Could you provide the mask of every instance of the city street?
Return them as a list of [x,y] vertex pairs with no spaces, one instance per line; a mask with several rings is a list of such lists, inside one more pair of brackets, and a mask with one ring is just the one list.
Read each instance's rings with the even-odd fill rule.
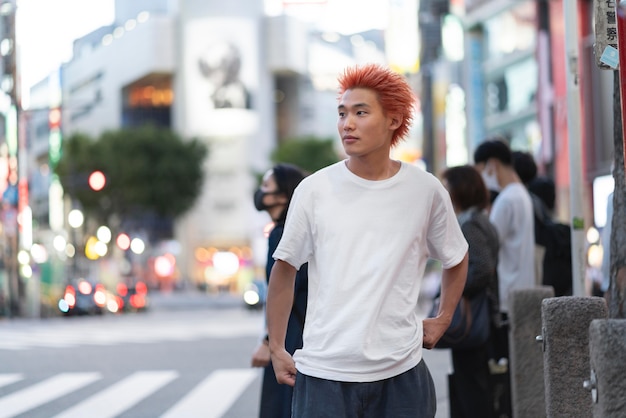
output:
[[[257,342],[263,326],[262,312],[245,309],[237,299],[229,296],[208,296],[195,294],[154,296],[151,309],[143,313],[35,320],[19,319],[0,321],[0,418],[15,417],[33,418],[64,417],[98,418],[113,417],[200,417],[251,418],[256,417],[259,399],[261,370],[249,368],[250,355]],[[439,403],[438,417],[448,417],[445,381],[449,366],[448,351],[440,350],[424,354],[437,384]]]

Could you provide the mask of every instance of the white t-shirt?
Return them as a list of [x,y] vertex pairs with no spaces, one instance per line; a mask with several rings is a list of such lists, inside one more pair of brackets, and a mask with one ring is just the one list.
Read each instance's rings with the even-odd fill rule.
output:
[[509,307],[508,298],[510,291],[535,287],[535,249],[534,226],[534,215],[531,197],[523,184],[519,183],[513,183],[506,186],[495,199],[490,214],[490,220],[497,229],[500,241],[499,260],[497,269],[499,284],[500,312],[508,312]]
[[309,289],[303,348],[294,354],[297,369],[303,374],[335,381],[356,382],[378,381],[398,375],[414,367],[422,358],[422,318],[417,308],[420,286],[428,257],[440,260],[444,268],[450,268],[461,262],[468,248],[452,208],[449,195],[437,178],[419,168],[403,163],[398,173],[386,180],[368,181],[353,174],[343,161],[320,170],[304,179],[296,190],[289,208],[284,233],[273,257],[284,261],[297,268],[308,261]]

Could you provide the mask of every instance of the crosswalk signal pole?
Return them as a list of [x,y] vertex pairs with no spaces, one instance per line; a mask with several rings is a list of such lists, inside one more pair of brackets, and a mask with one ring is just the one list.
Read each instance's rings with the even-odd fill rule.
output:
[[584,226],[583,208],[584,204],[582,195],[583,185],[582,162],[581,118],[579,60],[578,1],[563,0],[564,13],[566,60],[567,96],[567,122],[569,161],[570,189],[570,213],[572,236],[572,267],[573,295],[578,296],[585,296],[587,292],[585,287]]

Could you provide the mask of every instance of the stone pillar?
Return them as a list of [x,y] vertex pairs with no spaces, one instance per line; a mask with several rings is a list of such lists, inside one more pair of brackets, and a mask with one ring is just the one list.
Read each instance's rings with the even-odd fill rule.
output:
[[545,416],[545,392],[543,368],[543,357],[542,346],[537,343],[537,336],[541,334],[542,323],[541,316],[542,300],[554,297],[554,289],[550,286],[543,286],[535,288],[511,291],[510,300],[509,319],[510,323],[509,346],[509,362],[511,381],[512,412],[515,418],[536,418]]
[[[590,375],[584,383],[585,387],[591,391],[591,401],[593,417],[602,418],[615,418],[624,417],[626,413],[626,358],[626,319],[596,319],[591,322],[589,329]],[[589,392],[586,397],[589,399]]]
[[589,328],[592,320],[607,318],[608,310],[605,300],[599,297],[590,297],[569,296],[545,299],[542,303],[542,331],[544,355],[546,417],[588,417],[592,415],[591,403],[588,392],[583,386],[583,382],[589,379],[590,374],[589,345]]

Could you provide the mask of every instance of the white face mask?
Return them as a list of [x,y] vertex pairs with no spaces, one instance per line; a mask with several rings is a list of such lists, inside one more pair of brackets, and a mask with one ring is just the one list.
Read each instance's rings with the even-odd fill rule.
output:
[[488,164],[483,168],[481,175],[486,186],[488,190],[499,192],[501,188],[497,179],[497,176],[495,168]]

